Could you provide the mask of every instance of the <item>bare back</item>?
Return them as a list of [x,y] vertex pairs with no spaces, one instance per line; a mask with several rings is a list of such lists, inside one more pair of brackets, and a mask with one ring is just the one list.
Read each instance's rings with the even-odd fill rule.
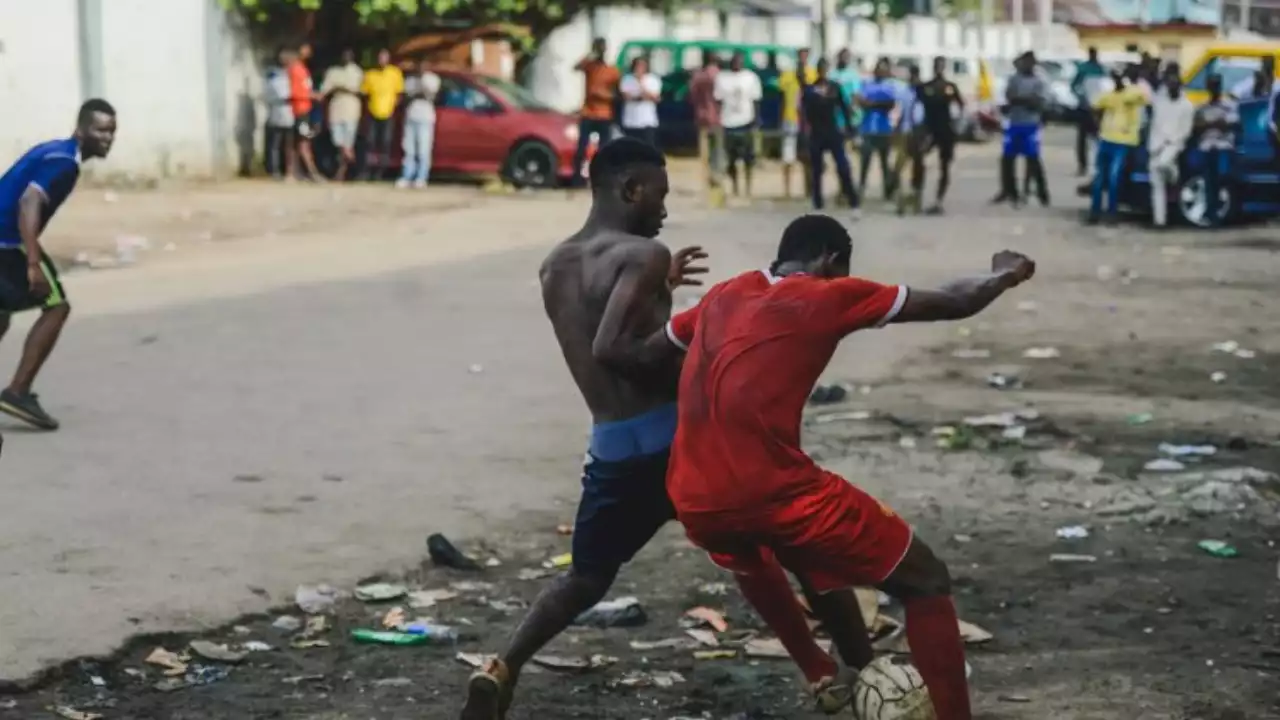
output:
[[540,277],[544,307],[572,375],[597,423],[628,418],[675,400],[679,373],[679,357],[650,369],[622,369],[601,359],[597,339],[607,307],[625,282],[632,290],[623,331],[632,338],[645,338],[660,330],[670,317],[672,295],[666,279],[671,256],[667,247],[653,239],[606,230],[595,234],[580,233],[559,244],[542,263]]

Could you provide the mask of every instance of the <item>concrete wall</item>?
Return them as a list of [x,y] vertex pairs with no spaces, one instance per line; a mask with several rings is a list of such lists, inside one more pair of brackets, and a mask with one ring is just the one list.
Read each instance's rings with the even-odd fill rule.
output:
[[0,163],[6,164],[32,144],[70,133],[77,106],[94,94],[110,100],[119,113],[119,134],[110,159],[85,167],[89,175],[142,180],[225,175],[239,168],[237,129],[253,130],[260,112],[253,106],[262,93],[258,62],[215,0],[43,0],[39,3],[0,1],[0,93],[7,108],[21,108],[21,112],[9,112],[0,124]]

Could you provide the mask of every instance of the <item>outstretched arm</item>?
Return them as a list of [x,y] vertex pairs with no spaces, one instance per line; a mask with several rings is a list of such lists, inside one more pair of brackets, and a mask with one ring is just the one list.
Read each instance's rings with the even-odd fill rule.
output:
[[956,280],[937,290],[930,291],[913,289],[908,290],[906,299],[901,309],[890,321],[894,323],[954,320],[971,317],[984,309],[1003,293],[1029,279],[1035,274],[1035,263],[1022,254],[1010,251],[1003,251],[992,257],[992,272],[984,275]]
[[656,302],[669,300],[670,293],[675,287],[701,285],[700,281],[692,276],[705,273],[707,268],[697,264],[708,256],[699,246],[684,248],[672,255],[665,246],[655,243],[629,257],[613,287],[592,346],[593,355],[597,361],[621,371],[643,370],[666,362],[674,353],[683,352],[687,344],[673,337],[665,326],[645,337],[634,334],[632,319],[652,317],[651,307]]

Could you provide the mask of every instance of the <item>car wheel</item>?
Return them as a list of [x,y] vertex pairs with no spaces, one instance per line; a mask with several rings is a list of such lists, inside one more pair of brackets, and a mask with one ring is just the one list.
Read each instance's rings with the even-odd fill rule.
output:
[[[1196,174],[1186,179],[1179,191],[1177,207],[1179,215],[1184,222],[1195,227],[1208,228],[1213,226],[1209,220],[1206,192],[1207,183],[1204,175]],[[1235,198],[1229,185],[1224,184],[1219,191],[1219,220],[1223,221],[1231,216]]]
[[505,164],[503,173],[506,180],[518,188],[551,188],[555,186],[558,178],[558,162],[555,154],[551,147],[539,141],[523,141],[512,149]]

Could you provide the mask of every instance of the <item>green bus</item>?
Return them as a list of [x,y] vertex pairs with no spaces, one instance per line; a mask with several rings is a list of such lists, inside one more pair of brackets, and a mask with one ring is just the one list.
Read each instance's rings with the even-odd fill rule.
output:
[[647,57],[651,71],[662,79],[662,92],[658,107],[659,121],[659,141],[664,150],[688,149],[697,147],[697,135],[693,110],[688,97],[689,80],[693,72],[702,66],[706,53],[712,53],[720,59],[722,67],[727,67],[730,59],[737,52],[743,52],[745,66],[760,74],[763,91],[760,123],[763,130],[777,130],[780,126],[781,94],[778,88],[778,57],[788,57],[790,67],[795,68],[798,48],[774,44],[740,43],[717,40],[640,40],[625,42],[618,54],[616,64],[624,75],[629,71],[631,63],[638,57]]

